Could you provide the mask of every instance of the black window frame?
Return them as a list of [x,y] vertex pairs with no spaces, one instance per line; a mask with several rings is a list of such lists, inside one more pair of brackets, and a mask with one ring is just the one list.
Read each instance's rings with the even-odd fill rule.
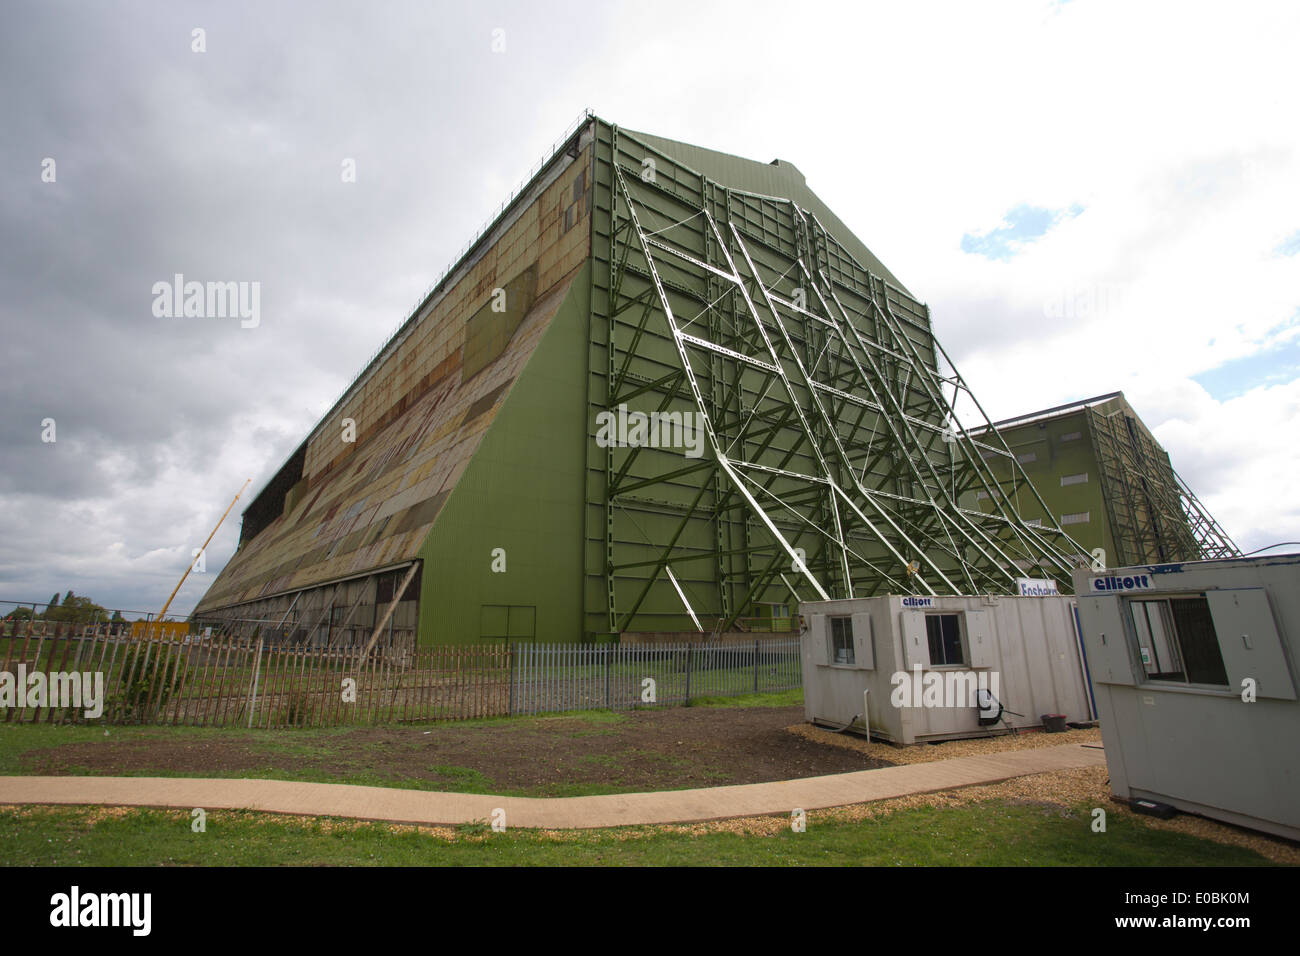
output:
[[[1201,591],[1174,594],[1133,596],[1125,600],[1135,655],[1143,682],[1164,686],[1177,686],[1223,690],[1231,687],[1223,657],[1220,637],[1217,633],[1206,594]],[[1153,606],[1159,606],[1161,627],[1168,631],[1168,642],[1177,660],[1162,661],[1150,630],[1150,617]],[[1149,660],[1143,658],[1143,636],[1138,619],[1139,607],[1148,638]],[[1156,669],[1165,664],[1175,666],[1174,670]]]
[[[928,647],[931,667],[969,667],[964,637],[963,613],[956,611],[942,611],[925,614]],[[931,631],[931,619],[941,622],[949,618],[955,622],[955,634],[947,635],[942,633],[942,623],[938,624],[941,632],[937,635]],[[948,649],[955,646],[960,659],[955,661],[949,659]],[[942,660],[936,660],[936,647],[941,651]]]
[[[853,624],[851,615],[839,615],[830,617],[829,638],[830,662],[836,666],[856,666],[854,644]],[[840,653],[841,646],[845,652],[843,660]]]

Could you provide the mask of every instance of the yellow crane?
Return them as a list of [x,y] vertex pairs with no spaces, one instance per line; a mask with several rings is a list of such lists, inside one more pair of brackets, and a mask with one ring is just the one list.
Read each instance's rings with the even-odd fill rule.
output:
[[[202,555],[220,527],[252,479],[248,478],[218,521],[199,552]],[[192,560],[155,620],[155,624],[162,622],[170,605],[187,578],[194,565],[194,561]],[[152,636],[153,627],[149,629],[150,636]]]

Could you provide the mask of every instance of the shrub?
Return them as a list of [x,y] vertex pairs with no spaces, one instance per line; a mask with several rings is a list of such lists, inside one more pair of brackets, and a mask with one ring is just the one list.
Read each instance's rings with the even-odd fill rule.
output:
[[182,649],[164,644],[155,645],[152,649],[146,646],[133,649],[121,679],[120,690],[111,701],[116,704],[115,713],[123,720],[142,719],[145,715],[145,710],[152,705],[155,712],[161,711],[172,694],[183,686],[186,676],[186,670],[182,661],[177,659]]
[[309,703],[306,693],[296,691],[290,699],[286,711],[286,723],[290,726],[296,727],[305,726],[308,722],[310,716]]

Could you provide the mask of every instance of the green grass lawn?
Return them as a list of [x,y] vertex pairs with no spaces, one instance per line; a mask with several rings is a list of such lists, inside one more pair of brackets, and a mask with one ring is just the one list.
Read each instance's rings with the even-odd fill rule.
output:
[[171,865],[398,865],[623,865],[770,865],[1181,866],[1261,865],[1269,862],[1252,851],[1149,827],[1128,815],[1112,814],[1106,834],[1092,833],[1086,806],[1071,811],[990,801],[962,807],[911,809],[859,822],[809,821],[806,833],[792,833],[787,826],[770,836],[714,832],[700,835],[659,830],[584,832],[558,839],[524,830],[490,833],[483,824],[462,826],[451,839],[405,827],[276,817],[240,812],[209,812],[204,833],[192,833],[190,813],[181,811],[132,810],[105,816],[102,810],[76,808],[0,808],[0,863],[12,866],[77,865],[116,866]]
[[[662,829],[581,832],[558,839],[522,829],[494,835],[481,824],[458,827],[452,839],[407,827],[220,811],[208,813],[206,833],[192,833],[188,811],[0,807],[0,864],[15,866],[68,865],[714,865],[1145,865],[1257,865],[1269,862],[1252,851],[1152,827],[1128,814],[1111,814],[1107,834],[1092,833],[1090,807],[1062,808],[989,801],[968,806],[901,810],[858,823],[812,818],[805,833],[793,833],[784,825],[770,837],[723,832],[688,834]],[[237,737],[266,758],[266,766],[224,775],[371,784],[469,792],[495,792],[482,772],[450,763],[430,767],[432,779],[401,780],[375,773],[339,743],[353,728],[255,731],[199,728],[18,725],[0,723],[0,774],[31,773],[22,755],[68,744],[102,741],[107,728],[111,739],[148,747],[151,743],[193,745]],[[613,733],[630,718],[625,714],[596,710],[585,713],[427,725],[410,733],[503,724],[581,738]],[[694,702],[693,706],[788,707],[802,703],[800,691]],[[299,769],[289,774],[275,766],[286,756],[327,758],[337,764],[330,770]],[[559,782],[546,795],[567,796],[611,791],[608,786]],[[591,763],[609,762],[608,755],[592,754]],[[175,775],[142,769],[141,775]]]
[[785,691],[754,694],[730,697],[710,697],[693,699],[685,706],[726,708],[745,707],[779,707],[802,706],[804,699],[802,687]]

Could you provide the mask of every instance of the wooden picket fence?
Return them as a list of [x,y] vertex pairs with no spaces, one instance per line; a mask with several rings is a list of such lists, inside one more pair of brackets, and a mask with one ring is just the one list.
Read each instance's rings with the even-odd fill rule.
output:
[[[694,698],[782,690],[801,686],[798,640],[755,641],[751,644],[654,646],[516,644],[409,646],[376,646],[367,655],[361,647],[325,647],[222,636],[142,639],[101,626],[16,627],[11,637],[0,630],[0,672],[8,676],[8,698],[0,682],[0,709],[5,723],[106,723],[257,728],[316,727],[452,720],[585,709],[623,709],[680,704]],[[38,671],[51,686],[57,673],[62,687],[93,688],[96,675],[101,675],[102,695],[42,698],[14,689]]]
[[[187,641],[106,636],[88,627],[59,634],[0,638],[1,670],[12,674],[59,673],[103,676],[103,712],[97,719],[107,723],[272,728],[466,719],[508,714],[511,652],[507,646],[436,646],[420,649],[377,647],[364,656],[360,647],[330,648],[280,645],[225,637],[197,638]],[[84,706],[51,706],[55,701],[24,701],[3,707],[4,722],[80,723],[88,720]]]

